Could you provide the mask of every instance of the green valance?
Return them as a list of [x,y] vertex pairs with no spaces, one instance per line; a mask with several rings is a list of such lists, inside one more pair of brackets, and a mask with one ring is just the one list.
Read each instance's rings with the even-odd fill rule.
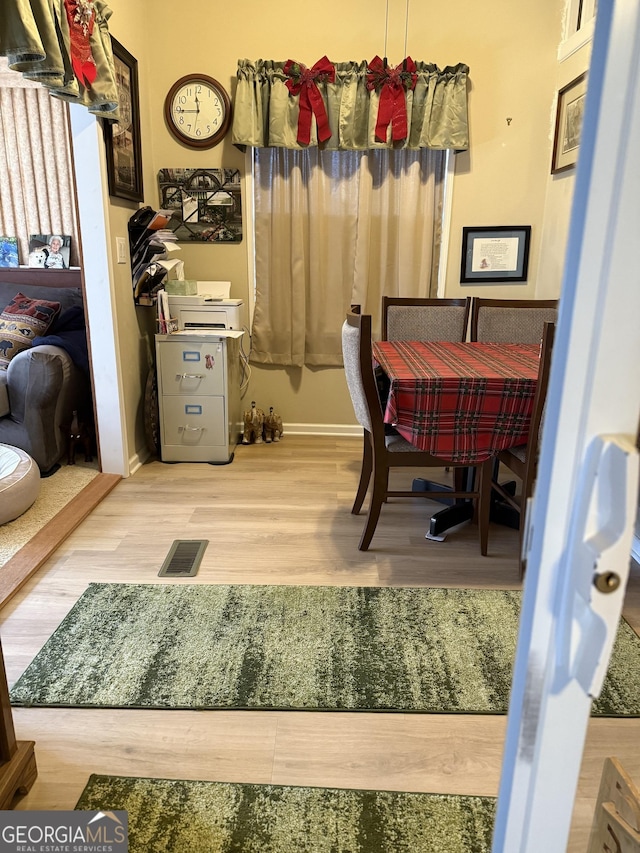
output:
[[[436,65],[408,60],[415,71],[412,77],[413,86],[405,89],[407,136],[403,140],[392,139],[392,125],[388,126],[385,143],[375,139],[381,94],[380,89],[371,86],[371,64],[366,61],[331,63],[333,82],[326,75],[319,74],[311,85],[316,101],[321,97],[328,122],[329,137],[319,144],[322,149],[362,150],[378,148],[437,149],[466,150],[469,145],[467,99],[468,66],[460,64],[439,69]],[[305,92],[291,93],[291,69],[293,63],[267,60],[252,61],[245,59],[238,62],[232,138],[236,146],[302,148],[319,145],[316,116],[311,119],[309,144],[299,142],[300,99],[305,97]],[[309,112],[309,101],[302,107]]]
[[104,0],[12,0],[2,3],[2,17],[0,21],[0,56],[6,56],[9,68],[46,87],[51,95],[68,101],[83,104],[91,113],[111,119],[118,119],[119,96],[108,21],[112,13]]

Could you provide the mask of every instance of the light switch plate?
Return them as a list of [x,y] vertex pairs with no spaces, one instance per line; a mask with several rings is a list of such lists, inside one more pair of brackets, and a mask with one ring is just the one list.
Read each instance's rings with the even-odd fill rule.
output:
[[125,264],[127,260],[126,255],[126,245],[125,238],[121,237],[116,237],[117,261],[118,264]]

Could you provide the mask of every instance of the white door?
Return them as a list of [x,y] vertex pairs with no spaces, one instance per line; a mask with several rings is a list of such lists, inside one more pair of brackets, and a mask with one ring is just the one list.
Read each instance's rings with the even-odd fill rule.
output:
[[599,694],[623,602],[638,495],[636,438],[640,414],[640,66],[640,3],[636,0],[599,0],[566,262],[535,500],[528,517],[528,564],[492,853],[565,853],[592,698]]

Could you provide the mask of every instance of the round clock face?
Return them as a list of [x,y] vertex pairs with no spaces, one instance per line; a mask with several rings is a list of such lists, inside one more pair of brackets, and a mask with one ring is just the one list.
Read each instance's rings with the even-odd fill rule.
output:
[[194,148],[209,148],[219,143],[229,129],[231,118],[231,106],[229,97],[223,86],[215,80],[205,75],[193,74],[182,78],[173,85],[165,100],[165,116],[169,129],[180,142]]

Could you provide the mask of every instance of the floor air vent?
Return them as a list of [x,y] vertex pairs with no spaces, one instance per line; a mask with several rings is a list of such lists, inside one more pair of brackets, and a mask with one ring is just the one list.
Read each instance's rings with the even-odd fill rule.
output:
[[158,574],[159,577],[192,577],[196,574],[209,540],[175,540]]

